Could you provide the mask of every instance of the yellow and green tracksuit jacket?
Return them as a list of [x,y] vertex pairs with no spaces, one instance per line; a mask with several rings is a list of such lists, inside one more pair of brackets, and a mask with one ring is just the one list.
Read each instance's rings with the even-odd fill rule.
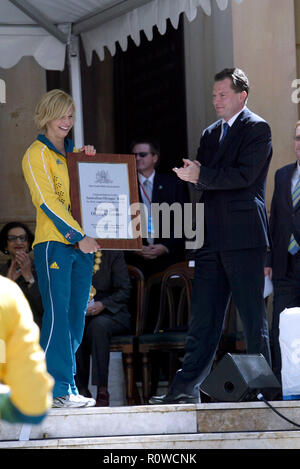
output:
[[[23,172],[31,194],[32,200],[37,212],[35,238],[33,245],[49,241],[56,241],[68,244],[75,244],[82,239],[85,235],[82,229],[74,219],[71,214],[69,177],[66,158],[53,145],[44,135],[39,134],[37,138],[28,149],[25,154],[22,161]],[[75,152],[72,140],[65,139],[65,146],[66,152]]]
[[35,424],[40,423],[45,416],[52,403],[53,378],[47,373],[44,353],[39,344],[39,330],[33,319],[29,304],[22,291],[16,283],[0,275],[0,383],[9,387],[9,393],[0,393],[0,418],[8,421]]

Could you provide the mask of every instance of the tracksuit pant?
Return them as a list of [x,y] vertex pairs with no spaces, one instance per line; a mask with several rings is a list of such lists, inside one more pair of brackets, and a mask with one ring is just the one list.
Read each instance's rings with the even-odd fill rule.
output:
[[38,244],[34,248],[34,258],[44,310],[41,332],[41,345],[45,352],[48,372],[56,379],[53,391],[53,397],[61,397],[71,393],[76,394],[78,393],[74,378],[76,371],[76,364],[75,353],[81,342],[85,323],[85,315],[91,286],[94,254],[84,254],[81,250],[59,242],[50,241]]

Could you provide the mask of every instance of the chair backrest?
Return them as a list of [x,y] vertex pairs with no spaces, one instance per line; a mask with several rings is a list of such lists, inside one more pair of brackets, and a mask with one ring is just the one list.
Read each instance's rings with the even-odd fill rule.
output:
[[131,265],[127,265],[129,274],[132,284],[132,289],[131,296],[129,302],[129,306],[131,314],[131,318],[132,332],[136,335],[140,335],[142,328],[142,315],[144,304],[144,300],[145,282],[143,273],[136,267]]
[[[182,326],[188,327],[192,290],[192,281],[194,272],[192,268],[190,268],[188,262],[183,262],[172,265],[165,270],[163,274],[161,284],[160,303],[158,319],[155,328],[154,332],[158,332],[163,329],[167,328],[172,329]],[[176,289],[180,299],[174,299],[174,292]],[[185,305],[187,309],[183,309]],[[185,310],[187,314],[184,315]]]
[[[164,272],[158,272],[151,275],[145,282],[145,295],[143,311],[142,318],[142,333],[153,332],[153,320],[152,322],[153,312],[153,305],[155,309],[154,314],[158,314],[159,308],[159,294],[163,273]],[[155,320],[154,324],[156,324]]]

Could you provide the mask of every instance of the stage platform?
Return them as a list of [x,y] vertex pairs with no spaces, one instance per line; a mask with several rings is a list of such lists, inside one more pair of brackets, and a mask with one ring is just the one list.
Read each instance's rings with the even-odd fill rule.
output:
[[82,449],[86,448],[101,449],[264,449],[300,449],[300,401],[276,401],[271,403],[276,410],[298,425],[298,427],[284,420],[263,402],[220,403],[156,406],[145,405],[128,407],[88,408],[68,410],[52,409],[44,421],[38,426],[14,425],[0,421],[0,449],[7,448]]

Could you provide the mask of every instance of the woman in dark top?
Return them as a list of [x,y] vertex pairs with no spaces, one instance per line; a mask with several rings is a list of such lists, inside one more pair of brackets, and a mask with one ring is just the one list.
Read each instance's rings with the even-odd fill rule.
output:
[[94,296],[87,308],[84,334],[82,342],[76,354],[77,362],[77,368],[76,381],[80,394],[90,397],[91,395],[88,389],[90,362],[90,354],[92,358],[92,384],[97,386],[97,391],[96,406],[109,406],[109,394],[107,389],[110,351],[110,340],[113,335],[125,334],[130,332],[130,314],[128,310],[128,303],[130,295],[131,285],[127,266],[125,262],[123,252],[109,250],[96,253],[95,258],[94,271],[92,283],[94,290]]
[[27,225],[20,222],[10,222],[3,227],[0,233],[0,250],[10,258],[5,264],[0,266],[0,274],[14,281],[20,286],[30,305],[35,322],[41,327],[43,308],[37,281],[37,276],[35,270],[34,263],[29,253],[31,250],[34,237]]

